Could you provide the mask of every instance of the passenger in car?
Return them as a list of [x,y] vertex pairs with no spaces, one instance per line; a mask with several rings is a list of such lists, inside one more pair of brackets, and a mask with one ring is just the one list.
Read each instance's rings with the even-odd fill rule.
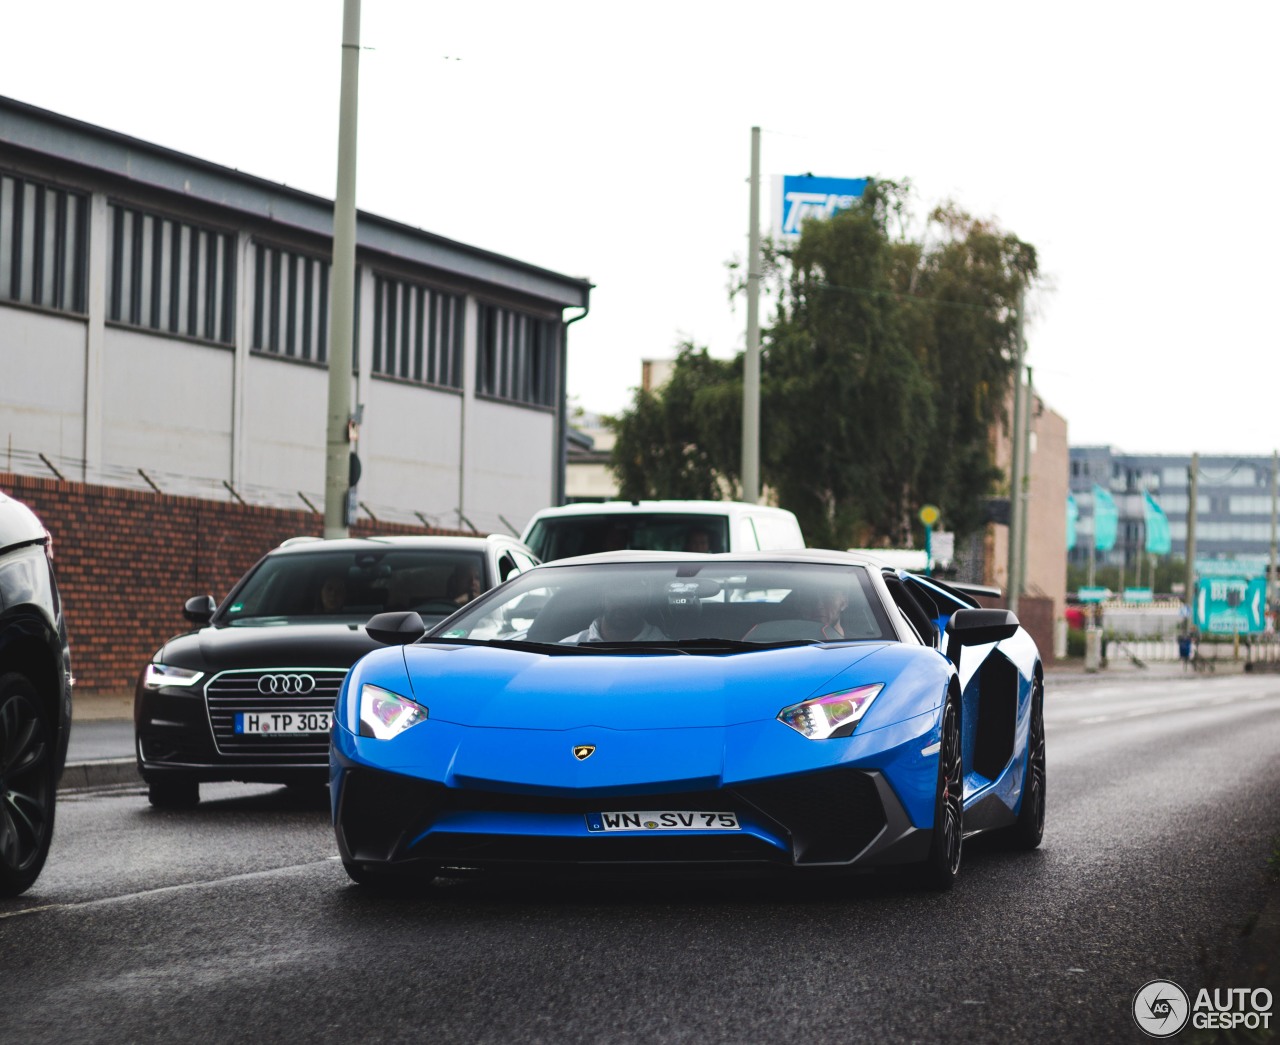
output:
[[712,535],[706,527],[695,527],[687,531],[684,550],[688,552],[699,553],[710,553],[712,549]]
[[338,613],[346,602],[346,586],[344,576],[335,573],[327,577],[322,584],[319,594],[320,613]]
[[821,625],[823,637],[829,639],[837,639],[846,637],[841,617],[848,605],[848,594],[837,588],[826,588],[814,593],[807,602],[806,618],[814,620]]
[[480,578],[474,564],[464,563],[455,567],[447,582],[446,589],[446,597],[454,603],[460,606],[465,604],[481,594],[482,587]]

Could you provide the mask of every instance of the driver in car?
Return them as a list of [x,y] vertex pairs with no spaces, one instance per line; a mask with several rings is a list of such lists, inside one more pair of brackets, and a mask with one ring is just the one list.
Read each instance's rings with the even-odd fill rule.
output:
[[668,636],[646,619],[643,612],[644,601],[634,595],[611,593],[605,597],[603,610],[591,623],[587,629],[559,640],[564,644],[577,644],[595,642],[639,642],[667,640]]

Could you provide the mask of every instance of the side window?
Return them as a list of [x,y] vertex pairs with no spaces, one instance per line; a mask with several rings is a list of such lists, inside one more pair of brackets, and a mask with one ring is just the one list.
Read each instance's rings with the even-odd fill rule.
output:
[[910,626],[910,630],[918,636],[924,645],[937,648],[939,640],[937,628],[928,614],[912,596],[906,586],[896,575],[886,571],[884,580],[899,611]]
[[503,582],[516,573],[520,572],[511,553],[505,553],[499,558],[498,565],[499,581]]

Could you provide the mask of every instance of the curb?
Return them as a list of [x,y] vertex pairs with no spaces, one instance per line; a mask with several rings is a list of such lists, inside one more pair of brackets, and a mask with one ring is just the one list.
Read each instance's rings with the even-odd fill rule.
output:
[[70,763],[66,765],[58,784],[58,791],[64,791],[127,784],[140,786],[143,782],[138,770],[136,758],[131,757],[126,758]]

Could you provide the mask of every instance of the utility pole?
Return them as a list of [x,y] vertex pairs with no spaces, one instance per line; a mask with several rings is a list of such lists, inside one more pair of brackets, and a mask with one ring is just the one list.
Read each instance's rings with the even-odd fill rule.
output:
[[1023,442],[1023,472],[1021,496],[1021,513],[1018,538],[1018,576],[1020,585],[1024,590],[1027,586],[1027,551],[1029,540],[1029,506],[1031,462],[1032,456],[1031,439],[1035,398],[1032,367],[1026,366],[1026,387],[1022,438]]
[[348,536],[350,487],[355,469],[351,451],[353,428],[351,393],[353,346],[356,215],[355,198],[358,95],[360,0],[344,0],[337,184],[334,207],[333,251],[328,366],[328,413],[326,445],[324,538],[336,538]]
[[1006,607],[1016,614],[1023,582],[1020,572],[1020,556],[1021,524],[1019,507],[1023,482],[1024,460],[1023,420],[1024,402],[1022,379],[1025,352],[1024,317],[1025,289],[1019,295],[1017,308],[1016,355],[1014,370],[1014,394],[1011,448],[1010,505],[1007,552],[1007,584]]
[[1192,456],[1189,472],[1189,498],[1187,522],[1185,597],[1188,614],[1188,630],[1195,628],[1195,598],[1196,576],[1195,565],[1196,543],[1196,524],[1198,489],[1199,456],[1197,451]]
[[749,239],[747,267],[747,327],[744,366],[741,470],[742,498],[747,503],[758,503],[760,494],[759,463],[760,353],[759,300],[761,277],[759,214],[760,208],[760,127],[751,128],[751,153]]
[[1272,612],[1276,614],[1277,576],[1277,526],[1280,502],[1278,498],[1278,465],[1280,465],[1280,451],[1273,450],[1273,456],[1271,478],[1271,527],[1270,554],[1267,597],[1269,606]]

